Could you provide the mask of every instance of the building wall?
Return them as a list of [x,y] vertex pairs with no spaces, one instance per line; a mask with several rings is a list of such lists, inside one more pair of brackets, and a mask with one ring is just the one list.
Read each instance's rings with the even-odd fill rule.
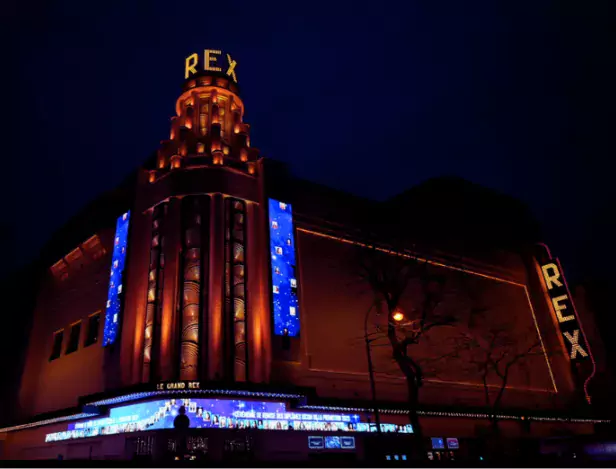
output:
[[[37,302],[20,392],[20,403],[22,416],[30,416],[59,409],[76,406],[78,397],[102,391],[104,387],[103,363],[104,351],[100,344],[104,322],[114,231],[110,229],[98,234],[106,254],[95,260],[86,257],[69,271],[67,280],[59,280],[49,272],[45,279]],[[100,311],[98,343],[84,347],[88,324],[88,316]],[[69,355],[65,353],[70,334],[70,325],[79,320],[82,321],[78,349]],[[60,329],[64,329],[64,338],[60,357],[50,361],[54,335]]]
[[[65,349],[70,323],[83,318],[82,343],[87,315],[100,310],[103,325],[113,229],[101,235],[108,254],[62,283],[49,278],[40,296],[21,396],[27,415],[73,406],[79,396],[147,381],[173,380],[179,377],[179,346],[182,273],[179,262],[182,251],[182,188],[190,188],[190,193],[210,202],[203,248],[209,252],[202,289],[200,377],[214,380],[230,377],[224,357],[229,347],[228,329],[229,313],[225,311],[224,282],[225,197],[251,197],[246,206],[247,295],[246,300],[249,376],[252,382],[278,382],[314,387],[321,396],[368,399],[370,395],[367,371],[363,321],[371,300],[365,284],[359,284],[352,266],[358,247],[316,235],[301,227],[297,232],[302,332],[291,353],[282,352],[279,336],[271,339],[271,309],[269,302],[267,227],[263,202],[266,198],[261,179],[216,167],[211,175],[203,168],[170,175],[152,185],[144,172],[131,222],[127,287],[120,345],[103,350],[99,344],[49,362],[53,332],[65,326]],[[547,408],[558,407],[567,401],[567,363],[557,352],[552,322],[542,294],[534,295],[532,285],[538,279],[530,278],[521,262],[510,257],[506,269],[502,265],[489,266],[458,259],[450,264],[469,267],[476,272],[487,272],[489,278],[433,265],[430,270],[447,278],[445,296],[439,308],[465,318],[456,328],[437,328],[412,353],[424,361],[454,352],[456,339],[467,330],[470,322],[484,322],[484,329],[500,324],[523,346],[539,340],[537,326],[546,352],[528,358],[524,367],[513,367],[504,401],[506,405]],[[423,404],[484,405],[481,378],[467,366],[459,353],[424,366],[426,377],[421,399]],[[147,379],[143,376],[143,350],[152,228],[152,202],[158,200],[168,205],[163,227],[165,264],[161,311],[154,339],[159,368]],[[403,402],[406,398],[405,381],[391,358],[390,348],[385,337],[371,344],[379,398]],[[408,294],[400,303],[403,309],[412,313],[422,301],[419,285],[409,285]],[[386,330],[385,316],[372,314],[368,325],[371,332],[377,323]],[[223,193],[208,193],[214,180]],[[534,308],[530,304],[524,287],[527,283]],[[471,318],[470,312],[478,308],[484,312]],[[270,347],[275,348],[275,362],[270,361]],[[493,391],[501,382],[491,377]],[[490,276],[509,279],[503,283]],[[244,177],[250,184],[239,184]],[[555,396],[554,383],[560,394]]]
[[[370,398],[364,337],[364,317],[373,299],[365,283],[359,281],[354,261],[360,248],[309,233],[300,229],[298,235],[302,332],[301,337],[301,352],[298,359],[276,362],[276,378],[281,381],[290,380],[296,384],[316,387],[319,395],[341,397]],[[431,358],[452,354],[459,349],[457,339],[470,332],[469,325],[473,321],[473,334],[483,334],[495,327],[505,328],[509,337],[518,344],[512,350],[524,351],[535,342],[540,342],[535,323],[536,313],[530,304],[523,284],[512,284],[436,266],[430,270],[446,277],[443,300],[439,306],[441,311],[461,318],[455,327],[434,328],[422,343],[412,349],[414,357],[424,361],[425,386],[419,397],[424,404],[481,405],[485,403],[481,376],[467,363],[469,357],[462,352],[436,361]],[[546,347],[546,354],[539,345],[523,365],[512,367],[503,404],[547,408],[557,405],[553,362],[562,358]],[[371,344],[379,399],[406,400],[405,381],[391,357],[391,349],[385,334],[380,334],[379,340]],[[399,306],[412,316],[421,304],[422,294],[419,285],[411,283]],[[369,321],[369,332],[374,332],[376,323],[386,330],[386,314],[372,312]],[[525,273],[521,263],[520,270],[512,272],[512,277],[523,280]],[[554,334],[553,330],[540,326],[541,338]],[[497,389],[502,381],[491,375],[488,383]]]
[[[262,208],[263,189],[259,177],[223,167],[201,168],[175,172],[153,182],[148,181],[147,173],[142,173],[133,215],[126,302],[120,359],[109,358],[121,368],[121,386],[143,382],[179,379],[182,356],[182,311],[189,297],[195,294],[184,280],[187,227],[186,201],[199,199],[201,213],[199,234],[201,254],[199,300],[198,378],[211,380],[234,379],[232,323],[233,308],[238,302],[226,299],[225,275],[227,226],[230,222],[227,214],[230,210],[229,199],[238,200],[244,206],[244,235],[243,249],[246,254],[243,279],[246,284],[245,307],[248,368],[248,376],[252,381],[263,382],[268,372],[267,346],[269,311],[267,304],[267,254],[265,214]],[[157,297],[155,318],[152,330],[152,369],[144,371],[144,355],[146,320],[150,287],[148,277],[150,271],[153,234],[153,210],[164,205],[165,209],[160,218],[161,253],[164,258],[164,265],[158,274],[160,290]]]

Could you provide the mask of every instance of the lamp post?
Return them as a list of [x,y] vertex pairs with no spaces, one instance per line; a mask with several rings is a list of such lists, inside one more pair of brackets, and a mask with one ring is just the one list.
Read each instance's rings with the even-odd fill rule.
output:
[[[376,389],[370,344],[374,339],[369,339],[368,328],[368,321],[370,313],[372,310],[372,305],[366,313],[364,323],[364,335],[366,350],[368,368],[371,390],[372,406],[377,427],[377,433],[380,437],[382,433],[380,419],[380,415],[376,393]],[[404,314],[398,309],[391,314],[391,319],[396,323],[402,322],[405,318]]]
[[380,416],[376,394],[376,389],[374,377],[373,366],[371,354],[371,349],[370,344],[372,340],[369,338],[368,331],[368,320],[370,313],[372,310],[372,305],[366,313],[365,317],[364,326],[364,335],[368,367],[369,377],[371,389],[372,405],[376,423],[377,427],[377,433],[380,437],[381,431]]

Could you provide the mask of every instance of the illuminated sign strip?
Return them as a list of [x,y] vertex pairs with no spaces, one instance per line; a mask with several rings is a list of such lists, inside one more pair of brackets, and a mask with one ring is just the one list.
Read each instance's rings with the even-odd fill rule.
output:
[[436,261],[405,253],[370,245],[363,243],[302,228],[297,228],[298,231],[344,243],[372,249],[391,255],[412,259],[432,265],[445,268],[451,270],[462,272],[503,283],[509,284],[523,288],[528,302],[531,313],[539,339],[550,377],[553,387],[554,392],[558,392],[554,376],[547,355],[543,340],[538,324],[533,306],[526,285],[520,283],[490,275],[459,267],[453,266]]
[[291,205],[269,198],[270,250],[272,297],[272,303],[275,335],[295,337],[300,334],[300,315],[299,308],[296,254],[294,238],[292,209]]
[[111,268],[105,319],[103,339],[103,347],[112,344],[116,341],[120,325],[122,309],[122,291],[123,275],[125,266],[128,238],[128,234],[130,215],[130,210],[117,219]]
[[[610,423],[612,420],[603,419],[581,418],[557,417],[544,417],[511,415],[499,414],[495,416],[499,419],[512,420],[520,420],[527,419],[541,421],[551,421],[581,423]],[[417,410],[418,415],[434,417],[452,417],[486,419],[491,418],[491,414],[483,413],[455,412],[447,411],[435,411]],[[348,412],[362,412],[371,413],[374,409],[351,407],[323,406],[310,405],[300,406],[301,409],[324,410]],[[379,412],[385,414],[408,415],[408,410],[380,408]]]
[[285,399],[298,399],[306,396],[300,394],[284,393],[234,390],[222,389],[208,389],[182,388],[177,388],[167,387],[168,383],[163,383],[160,391],[151,391],[135,393],[101,400],[89,403],[89,405],[99,406],[106,405],[111,405],[157,396],[166,395],[189,394],[202,394],[250,397],[259,397]]
[[0,428],[0,433],[2,433],[27,429],[45,425],[49,425],[65,421],[76,420],[95,416],[98,414],[90,413],[80,413],[72,415],[59,417],[25,424],[2,428]]
[[[562,342],[573,367],[575,363],[588,361],[592,362],[592,369],[589,375],[585,379],[583,387],[586,399],[590,402],[591,398],[588,392],[588,384],[595,374],[596,370],[596,365],[582,326],[559,260],[550,258],[547,263],[540,265],[544,288],[549,300],[553,314],[562,335]],[[574,375],[578,371],[574,368]]]
[[[89,413],[82,413],[39,421],[8,427],[0,428],[0,433],[5,433],[22,430],[59,423],[65,421],[81,420],[85,418],[97,416],[99,414]],[[611,423],[611,420],[607,419],[578,418],[558,417],[546,417],[530,416],[525,418],[530,420],[554,422],[587,423]],[[434,417],[451,417],[487,419],[490,415],[483,413],[475,413],[453,412],[426,411],[418,410],[418,415]],[[324,410],[332,412],[340,411],[345,412],[361,412],[370,413],[374,410],[365,408],[321,406],[306,405],[299,408],[299,410]],[[381,409],[380,412],[385,414],[408,415],[408,410],[390,409]],[[131,395],[128,400],[147,397],[154,395],[162,395],[163,393],[152,392],[154,393],[143,393],[138,397]],[[522,416],[504,415],[498,415],[498,419],[504,419],[521,420]],[[115,403],[108,400],[100,401],[101,405]]]
[[[190,423],[190,428],[215,429],[227,429],[317,431],[348,432],[376,432],[375,424],[361,421],[361,416],[357,414],[327,413],[316,413],[308,411],[288,411],[285,402],[247,401],[223,399],[183,398],[179,399],[167,398],[112,408],[107,417],[86,421],[70,423],[65,431],[46,434],[45,442],[52,442],[108,435],[174,428],[174,421],[183,406]],[[384,432],[405,433],[413,433],[411,424],[401,425],[384,423],[380,425]]]
[[[193,389],[200,384],[196,382],[183,382],[184,386],[181,390],[177,383],[162,383],[156,386],[165,390],[134,393],[89,403],[87,406],[106,406],[155,397],[163,397],[178,396],[178,400],[189,394],[225,394],[229,396],[241,396],[247,398],[261,397],[279,399],[297,399],[305,396],[298,394],[207,389]],[[68,421],[81,420],[85,418],[98,416],[100,414],[83,412],[76,414],[32,422],[15,426],[0,428],[0,433],[23,430]],[[311,411],[362,413],[371,414],[373,409],[357,407],[305,405],[298,408],[298,412]],[[484,419],[489,418],[489,414],[481,413],[418,410],[418,415],[434,417],[452,417]],[[608,423],[612,421],[605,419],[527,416],[526,419],[541,421],[552,421],[578,423]],[[380,412],[384,414],[407,415],[409,410],[381,408]],[[498,414],[498,419],[505,419],[522,420],[521,416]]]

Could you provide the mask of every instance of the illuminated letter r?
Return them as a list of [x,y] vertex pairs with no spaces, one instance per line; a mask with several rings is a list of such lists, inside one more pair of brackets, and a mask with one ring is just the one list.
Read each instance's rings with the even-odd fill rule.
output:
[[542,270],[543,274],[548,290],[552,289],[554,284],[558,287],[564,286],[560,280],[561,275],[558,268],[554,263],[551,263],[546,265],[542,266]]
[[197,65],[198,61],[198,54],[194,53],[185,59],[185,79],[186,79],[192,74],[198,73],[196,72],[195,66]]

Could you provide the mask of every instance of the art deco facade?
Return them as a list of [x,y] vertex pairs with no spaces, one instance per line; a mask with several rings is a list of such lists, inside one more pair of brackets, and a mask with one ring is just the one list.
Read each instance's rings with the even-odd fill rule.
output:
[[[375,239],[389,240],[387,232],[405,233],[394,247],[384,241],[377,255],[414,257],[448,285],[438,308],[463,318],[465,327],[475,320],[508,327],[514,342],[527,346],[538,340],[539,350],[511,373],[500,411],[501,426],[510,436],[543,437],[563,431],[592,434],[595,420],[587,400],[597,367],[591,317],[579,317],[561,267],[545,247],[528,244],[517,250],[495,249],[474,250],[469,243],[453,244],[443,241],[458,236],[454,225],[435,238],[424,234],[427,214],[418,220],[402,215],[426,204],[412,192],[386,202],[370,202],[295,178],[279,164],[264,158],[251,146],[249,125],[244,120],[244,108],[230,57],[211,50],[220,67],[188,75],[177,103],[168,140],[163,141],[156,155],[139,172],[127,196],[105,206],[114,218],[101,216],[94,231],[72,230],[74,249],[59,253],[40,288],[19,398],[22,421],[4,431],[4,458],[75,458],[132,457],[135,453],[152,451],[150,424],[162,431],[170,424],[139,423],[143,416],[132,407],[136,426],[103,430],[102,418],[111,429],[118,408],[156,400],[185,399],[192,415],[203,405],[227,405],[225,399],[266,408],[274,401],[287,410],[283,425],[294,426],[300,413],[324,424],[305,424],[311,432],[280,432],[255,418],[255,427],[239,418],[234,424],[256,439],[262,459],[301,459],[337,448],[320,448],[319,436],[351,434],[324,427],[326,420],[348,422],[356,438],[348,450],[360,459],[365,457],[364,433],[374,421],[364,338],[388,322],[376,311],[364,322],[371,299],[356,289],[353,261],[362,250],[374,252]],[[435,364],[431,358],[447,355],[458,332],[435,328],[432,338],[417,348],[416,356],[428,363],[420,397],[421,419],[426,437],[459,438],[461,452],[469,450],[480,426],[488,424],[481,378],[455,361],[454,353]],[[406,383],[393,361],[387,342],[371,342],[381,420],[407,436]],[[232,446],[227,431],[205,425],[202,435],[210,439],[209,452],[217,459]],[[400,306],[409,316],[422,302],[421,284],[413,279]],[[84,418],[95,431],[88,434],[77,431]],[[491,392],[499,388],[498,379],[490,382]],[[311,445],[305,438],[318,437]]]

